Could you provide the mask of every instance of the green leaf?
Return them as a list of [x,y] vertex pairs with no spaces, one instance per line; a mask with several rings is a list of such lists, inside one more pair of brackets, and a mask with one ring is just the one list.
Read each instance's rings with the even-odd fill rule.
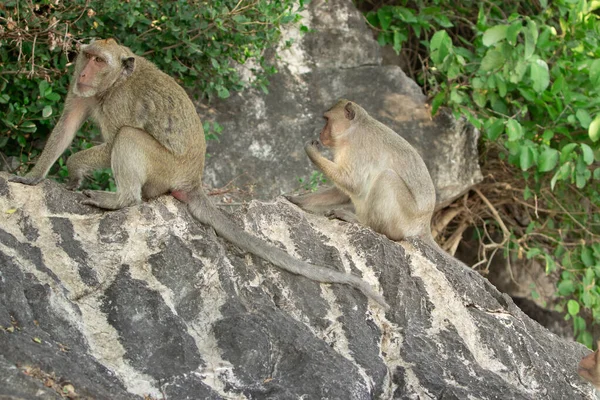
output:
[[585,143],[581,143],[580,145],[582,150],[583,159],[585,163],[585,164],[590,165],[594,162],[594,153],[591,147]]
[[407,36],[403,33],[402,32],[395,30],[393,36],[393,47],[397,54],[401,50],[402,46],[402,43],[407,40]]
[[556,95],[561,92],[563,91],[565,84],[565,79],[563,75],[560,75],[559,77],[555,79],[553,84],[551,90],[552,95]]
[[49,85],[47,81],[42,79],[38,84],[38,86],[39,92],[41,96],[45,96],[45,93],[49,86]]
[[570,280],[562,280],[557,286],[558,291],[561,296],[565,296],[565,297],[571,294],[575,291],[574,283]]
[[51,93],[47,95],[46,94],[46,99],[51,100],[51,101],[56,102],[60,100],[61,99],[59,94],[54,92]]
[[567,305],[568,313],[573,316],[575,316],[579,313],[580,309],[580,306],[578,302],[572,299],[568,301]]
[[218,87],[217,88],[217,93],[220,98],[228,98],[230,95],[229,91],[225,88],[221,86],[220,86]]
[[520,166],[523,171],[525,171],[531,167],[533,165],[534,161],[533,149],[531,147],[527,146],[523,146],[522,148],[521,146],[520,159]]
[[380,24],[380,25],[383,30],[387,30],[389,27],[391,23],[392,19],[392,14],[390,8],[384,7],[382,7],[378,9],[377,14]]
[[436,95],[432,101],[432,108],[431,113],[433,117],[437,112],[439,108],[443,103],[445,99],[445,92],[441,92]]
[[530,76],[533,82],[533,89],[538,93],[543,92],[549,86],[550,80],[549,71],[547,63],[540,59],[538,59],[530,64]]
[[545,253],[544,257],[546,261],[546,265],[545,268],[546,274],[549,274],[555,271],[556,269],[556,264],[554,260],[550,255],[546,254]]
[[[581,255],[581,259],[583,263],[586,267],[591,267],[595,265],[595,258],[594,258],[592,249],[589,247],[584,247],[586,246],[582,247]],[[587,270],[592,272],[594,271],[592,270]]]
[[600,115],[599,113],[590,124],[588,129],[588,133],[590,138],[593,142],[599,141],[597,140],[600,139]]
[[500,51],[494,50],[488,50],[486,54],[483,58],[481,62],[481,70],[485,72],[486,71],[491,71],[498,68],[502,67],[505,61],[504,55]]
[[525,50],[524,55],[526,59],[530,58],[534,53],[537,42],[538,36],[538,31],[536,23],[532,19],[528,19],[526,28],[524,33],[525,37]]
[[43,108],[42,114],[44,118],[49,118],[47,117],[51,116],[53,111],[51,106],[48,105]]
[[584,109],[581,108],[577,110],[576,115],[577,118],[584,129],[588,129],[589,126],[592,121],[591,118],[590,114]]
[[507,34],[508,26],[506,25],[497,25],[486,30],[483,36],[483,43],[487,48],[506,38]]
[[519,34],[523,27],[522,21],[516,21],[511,24],[507,31],[506,35],[507,41],[510,45],[514,46],[517,42],[518,33]]
[[433,62],[438,65],[442,63],[446,57],[450,52],[452,48],[452,42],[448,34],[445,30],[440,30],[435,33],[432,38],[430,42],[430,56]]
[[498,90],[498,94],[502,97],[504,98],[506,96],[507,92],[507,86],[503,78],[499,75],[497,75],[496,78],[496,85]]
[[497,139],[504,131],[504,120],[500,119],[492,118],[486,121],[485,128],[485,133],[488,138],[493,141],[497,140]]
[[506,130],[508,136],[508,140],[511,141],[515,141],[521,139],[523,136],[523,129],[519,122],[514,119],[510,119],[507,123]]
[[541,152],[538,167],[538,171],[543,172],[547,172],[553,170],[557,164],[559,159],[559,152],[553,148],[547,147]]
[[594,170],[593,176],[594,180],[600,180],[600,167]]
[[597,86],[600,84],[600,59],[595,59],[591,64],[589,70],[589,78],[591,82],[592,85]]
[[[25,132],[32,133],[36,132],[37,128],[37,127],[33,122],[29,121],[24,121],[19,127],[20,130]],[[20,135],[18,139],[22,137]]]
[[563,164],[568,160],[570,155],[577,146],[577,143],[570,143],[566,145],[561,149],[560,161],[562,165]]
[[551,180],[551,188],[553,191],[557,181],[561,180],[561,181],[566,179],[566,178],[570,176],[572,166],[572,162],[568,162],[561,165],[561,166],[557,172],[556,172]]
[[0,104],[7,104],[9,102],[10,98],[11,97],[7,94],[1,94],[0,97]]

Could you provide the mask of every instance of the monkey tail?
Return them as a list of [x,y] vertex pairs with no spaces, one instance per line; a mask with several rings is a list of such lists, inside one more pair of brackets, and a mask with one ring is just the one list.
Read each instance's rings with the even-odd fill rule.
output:
[[218,209],[217,209],[201,188],[192,192],[188,192],[186,198],[191,214],[200,222],[212,226],[218,235],[241,248],[258,256],[291,273],[303,276],[314,281],[326,283],[333,283],[346,284],[354,287],[375,301],[386,310],[390,307],[381,295],[374,291],[369,284],[359,277],[348,273],[344,273],[327,268],[316,266],[294,258],[285,252],[248,233],[236,226]]

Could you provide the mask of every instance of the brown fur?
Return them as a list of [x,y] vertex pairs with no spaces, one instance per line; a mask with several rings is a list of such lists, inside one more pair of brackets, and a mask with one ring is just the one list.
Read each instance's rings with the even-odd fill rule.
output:
[[598,341],[597,346],[598,349],[594,352],[588,355],[581,360],[578,367],[578,373],[580,376],[600,390],[600,341]]
[[320,155],[318,140],[306,144],[305,149],[312,162],[323,171],[324,175],[335,184],[335,188],[290,198],[290,200],[305,209],[316,211],[324,206],[332,206],[346,202],[349,198],[355,208],[355,214],[346,209],[332,211],[331,215],[350,222],[359,222],[396,241],[413,236],[421,237],[433,243],[431,236],[430,223],[435,205],[435,191],[433,183],[424,161],[413,147],[394,131],[373,118],[361,107],[355,103],[342,99],[324,114],[326,122],[320,137],[324,143],[333,149],[333,162]]
[[149,61],[132,53],[128,48],[119,45],[112,39],[96,41],[83,48],[76,61],[75,70],[63,114],[48,140],[43,152],[34,168],[25,177],[14,177],[10,180],[28,184],[37,184],[45,177],[50,167],[69,145],[80,126],[89,117],[99,125],[105,143],[74,154],[67,162],[70,175],[69,187],[76,190],[84,177],[96,169],[109,167],[113,170],[117,187],[116,193],[100,191],[83,191],[89,198],[83,203],[106,209],[113,210],[139,203],[145,198],[151,198],[171,192],[179,199],[188,203],[192,215],[201,222],[210,224],[218,234],[240,247],[257,255],[290,272],[321,282],[350,284],[387,308],[386,301],[359,277],[303,262],[245,232],[231,222],[211,203],[202,190],[202,176],[206,147],[202,125],[192,102],[183,89],[169,76],[159,70]]

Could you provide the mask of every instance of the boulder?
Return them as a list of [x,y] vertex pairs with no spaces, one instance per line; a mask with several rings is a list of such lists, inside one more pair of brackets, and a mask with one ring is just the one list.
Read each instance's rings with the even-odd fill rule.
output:
[[403,399],[426,398],[457,399],[594,399],[593,388],[577,376],[577,362],[590,351],[580,344],[557,337],[523,314],[507,295],[502,295],[485,279],[447,255],[441,255],[418,240],[394,242],[366,228],[304,212],[281,197],[271,202],[254,201],[229,214],[240,228],[306,261],[359,275],[384,295],[391,308],[385,311],[348,286],[320,284],[282,271],[217,237],[211,228],[195,222],[184,205],[167,196],[140,205],[108,213],[80,204],[83,194],[66,191],[61,185],[47,180],[34,187],[7,182],[7,173],[0,174],[0,398],[58,398],[67,393],[72,398],[119,399],[146,398],[161,399]]
[[[203,119],[218,121],[225,128],[218,141],[209,141],[205,177],[205,182],[213,187],[221,187],[232,181],[237,186],[252,185],[252,196],[267,199],[299,189],[299,178],[307,180],[316,169],[307,158],[302,147],[307,140],[317,138],[324,124],[322,114],[340,98],[356,101],[374,117],[393,129],[411,143],[423,156],[437,188],[438,203],[446,204],[483,179],[478,164],[477,142],[480,133],[463,119],[456,120],[447,110],[441,110],[433,120],[422,89],[402,72],[400,67],[393,65],[382,65],[381,51],[362,15],[349,0],[318,0],[309,2],[302,21],[311,31],[301,36],[296,25],[285,31],[273,60],[279,72],[271,77],[268,94],[255,90],[248,90],[212,104],[210,111],[199,109]],[[282,44],[292,39],[294,43],[289,49]]]

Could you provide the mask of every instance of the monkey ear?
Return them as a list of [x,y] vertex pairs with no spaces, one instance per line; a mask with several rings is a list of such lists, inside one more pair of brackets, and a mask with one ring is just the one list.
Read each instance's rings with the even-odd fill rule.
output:
[[122,62],[124,74],[127,76],[131,75],[134,71],[135,67],[135,58],[133,57],[124,57],[123,59],[122,57]]
[[353,120],[355,117],[355,111],[351,102],[348,102],[345,106],[344,111],[345,117],[349,120]]

